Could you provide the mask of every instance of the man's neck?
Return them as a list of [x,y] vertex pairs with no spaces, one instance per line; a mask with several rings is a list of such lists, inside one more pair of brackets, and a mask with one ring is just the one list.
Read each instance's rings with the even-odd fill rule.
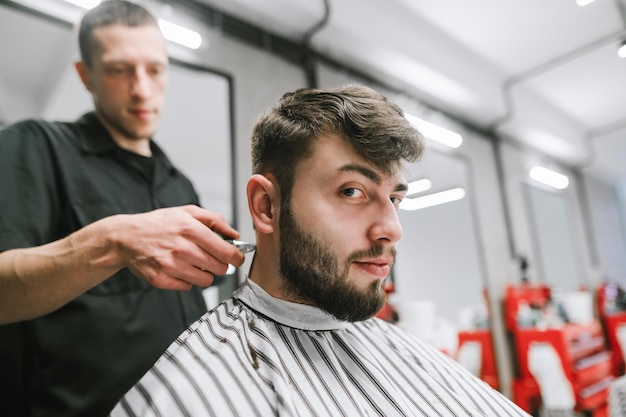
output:
[[249,270],[248,276],[250,280],[254,282],[266,291],[267,293],[276,298],[283,299],[287,301],[292,301],[283,295],[280,286],[280,272],[278,267],[279,263],[277,255],[271,256],[264,255],[263,250],[263,246],[259,247],[259,239],[257,236],[257,251],[255,252],[253,260]]
[[147,157],[152,157],[152,152],[150,146],[150,139],[145,139],[129,140],[118,136],[117,138],[115,134],[112,134],[113,140],[122,148],[130,152]]
[[152,156],[152,151],[150,145],[150,138],[129,138],[110,124],[96,112],[98,119],[109,133],[116,144],[120,147],[126,150],[143,156],[150,157]]

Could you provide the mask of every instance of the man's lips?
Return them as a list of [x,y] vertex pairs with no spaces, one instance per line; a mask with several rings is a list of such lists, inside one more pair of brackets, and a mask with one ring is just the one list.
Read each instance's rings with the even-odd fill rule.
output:
[[136,117],[144,119],[150,117],[154,112],[148,109],[138,108],[136,109],[131,109],[130,108],[129,113]]
[[391,270],[392,261],[384,259],[367,259],[365,260],[360,260],[354,262],[358,267],[372,275],[382,278],[384,278],[388,276]]

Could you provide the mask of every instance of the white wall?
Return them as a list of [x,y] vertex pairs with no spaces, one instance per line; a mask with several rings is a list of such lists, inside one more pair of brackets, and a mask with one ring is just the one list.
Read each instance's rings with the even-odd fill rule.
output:
[[41,113],[41,117],[45,119],[54,120],[72,121],[93,108],[91,97],[82,84],[78,75],[73,68],[72,60],[66,60],[65,70],[60,73],[56,83],[54,83],[48,97],[42,101],[44,104]]
[[0,93],[7,101],[3,100],[3,105],[0,109],[0,116],[2,120],[9,123],[23,119],[39,113],[38,97],[35,95],[25,94],[21,89],[9,84],[4,84]]

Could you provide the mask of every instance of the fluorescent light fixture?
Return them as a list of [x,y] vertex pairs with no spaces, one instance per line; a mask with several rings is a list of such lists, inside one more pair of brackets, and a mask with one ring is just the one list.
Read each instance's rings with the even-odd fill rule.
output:
[[163,19],[159,19],[158,22],[164,37],[168,40],[192,49],[198,49],[202,43],[202,38],[200,34],[194,31],[168,21]]
[[95,7],[101,3],[101,0],[64,0],[67,2],[76,5],[85,9],[90,9]]
[[576,0],[576,3],[577,5],[582,7],[587,5],[591,3],[596,0]]
[[406,119],[418,130],[425,136],[430,139],[441,143],[452,148],[456,148],[460,146],[463,140],[461,135],[457,133],[421,119],[415,116],[405,113]]
[[408,185],[408,190],[406,196],[409,197],[414,195],[428,190],[431,188],[432,184],[431,180],[427,179],[420,179],[410,182]]
[[618,57],[622,58],[626,58],[626,41],[623,41],[618,49],[617,53]]
[[529,172],[529,176],[534,180],[554,188],[559,189],[563,189],[567,188],[569,184],[569,180],[567,176],[548,169],[540,166],[534,166]]
[[461,187],[452,189],[414,198],[407,198],[403,199],[400,205],[400,209],[411,211],[459,200],[465,197],[465,190]]

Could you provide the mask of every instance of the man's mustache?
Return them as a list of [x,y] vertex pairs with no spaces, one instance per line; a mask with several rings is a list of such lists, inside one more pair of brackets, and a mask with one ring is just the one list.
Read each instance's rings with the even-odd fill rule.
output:
[[[382,245],[374,245],[368,249],[358,250],[352,253],[348,257],[347,262],[350,263],[358,261],[364,259],[374,258],[379,257],[385,254],[385,247]],[[392,246],[387,249],[392,260],[391,267],[395,262],[397,252],[396,248]]]

